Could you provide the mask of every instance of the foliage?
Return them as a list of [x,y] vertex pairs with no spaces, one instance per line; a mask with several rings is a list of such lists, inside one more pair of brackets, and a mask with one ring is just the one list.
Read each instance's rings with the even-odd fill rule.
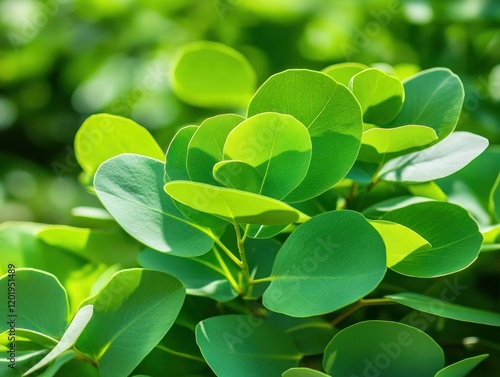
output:
[[[439,326],[457,321],[500,327],[500,313],[453,303],[461,293],[456,275],[487,257],[500,244],[498,218],[498,172],[487,171],[488,186],[461,192],[453,182],[464,182],[463,187],[475,187],[474,174],[465,174],[468,165],[499,152],[484,137],[456,129],[465,95],[460,78],[446,68],[431,68],[401,80],[392,73],[356,64],[329,67],[324,70],[290,69],[270,76],[250,99],[248,92],[255,77],[249,63],[237,53],[213,42],[187,46],[173,68],[176,89],[184,100],[204,106],[247,106],[246,111],[209,117],[197,125],[182,127],[173,137],[165,156],[149,132],[131,120],[104,113],[87,118],[77,134],[74,147],[83,170],[81,181],[104,206],[79,212],[89,225],[85,228],[13,222],[0,225],[0,235],[5,246],[2,258],[14,265],[19,304],[18,357],[23,356],[15,371],[6,367],[7,375],[166,376],[263,376],[346,376],[382,373],[388,376],[464,376],[487,356],[467,357],[446,367],[442,347],[427,333],[437,317]],[[214,71],[214,78],[191,73],[197,64],[206,67],[221,61],[228,63],[234,76],[215,86],[226,72]],[[482,218],[460,206],[469,195],[477,198]],[[0,328],[3,347],[8,350],[9,326],[5,322]],[[49,254],[69,261],[61,268],[43,259]],[[6,292],[13,271],[3,271],[0,284]],[[447,286],[433,293],[435,281]],[[378,311],[358,317],[367,307]],[[335,80],[340,71],[345,84]],[[411,284],[429,284],[413,290]],[[195,50],[198,58],[185,58]]]

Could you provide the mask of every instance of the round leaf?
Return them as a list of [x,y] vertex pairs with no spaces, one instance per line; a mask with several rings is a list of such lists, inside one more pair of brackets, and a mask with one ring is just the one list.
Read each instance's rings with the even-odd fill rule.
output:
[[282,377],[329,377],[329,375],[327,375],[319,371],[307,368],[291,368],[284,373],[283,372]]
[[324,73],[307,70],[288,70],[272,76],[258,89],[249,106],[248,116],[270,111],[291,115],[301,122],[308,129],[312,144],[312,153],[310,166],[306,176],[299,186],[286,197],[284,201],[293,202],[303,201],[319,195],[327,190],[344,178],[351,168],[358,154],[363,126],[360,106],[352,93],[344,86],[339,84]]
[[346,86],[348,86],[351,79],[354,75],[370,67],[363,64],[357,63],[347,62],[345,63],[340,63],[329,66],[323,69],[322,71],[331,77],[336,81]]
[[374,68],[370,68],[357,73],[350,81],[349,86],[351,90],[360,104],[363,112],[363,118],[364,122],[375,124],[385,124],[391,121],[399,112],[403,106],[404,96],[404,90],[403,85],[399,79],[386,73]]
[[361,214],[351,211],[335,211],[319,215],[298,227],[284,243],[277,257],[273,268],[271,284],[264,294],[262,303],[271,310],[296,317],[304,317],[323,314],[339,309],[358,300],[375,289],[385,275],[386,269],[385,247],[381,237]]
[[197,226],[189,222],[183,214],[179,211],[170,197],[164,193],[163,186],[164,164],[160,161],[142,156],[130,154],[123,154],[109,160],[102,164],[96,174],[94,185],[98,196],[105,207],[116,220],[130,235],[149,247],[164,252],[169,252],[174,255],[191,256],[202,255],[211,249],[213,242],[209,235],[209,230]]
[[165,181],[182,180],[188,180],[190,179],[186,163],[189,143],[198,128],[197,126],[187,126],[180,129],[174,136],[171,141],[166,154],[165,163]]
[[270,376],[279,376],[286,370],[297,365],[301,355],[295,347],[291,338],[281,330],[262,321],[262,319],[243,315],[226,315],[214,317],[201,321],[196,328],[196,339],[203,355],[209,365],[217,375],[222,376],[261,377],[263,372]]
[[364,321],[351,326],[339,332],[332,340],[325,350],[323,365],[327,373],[336,376],[369,376],[382,375],[386,377],[433,377],[444,365],[444,354],[440,347],[433,339],[423,332],[413,327],[396,322],[380,321]]
[[162,339],[174,322],[182,306],[185,296],[185,290],[181,282],[175,278],[162,272],[138,269],[119,271],[94,299],[94,315],[78,339],[77,348],[88,355],[96,362],[103,377],[129,375],[139,363],[158,343]]
[[181,51],[173,69],[173,88],[176,94],[184,101],[192,105],[201,107],[244,106],[248,103],[254,91],[256,82],[256,76],[252,67],[242,54],[231,48],[219,43],[204,41],[200,41],[186,45]]
[[218,216],[231,222],[257,224],[289,224],[295,222],[302,222],[308,219],[306,215],[286,204],[277,200],[263,196],[247,192],[189,181],[176,181],[165,184],[165,191],[174,199],[197,210]]
[[436,373],[435,377],[465,377],[478,365],[490,355],[484,354],[465,359],[448,366]]
[[431,127],[436,131],[439,139],[443,139],[452,132],[455,128],[459,119],[464,98],[464,89],[459,77],[446,68],[435,68],[423,71],[411,77],[404,81],[405,101],[400,112],[396,117],[387,127],[393,127],[411,124],[416,124]]
[[260,193],[262,182],[262,178],[257,169],[250,165],[242,161],[235,161],[229,160],[218,162],[213,169],[213,176],[218,182],[229,188],[256,193]]
[[241,161],[255,168],[261,177],[260,194],[278,199],[282,199],[301,183],[307,173],[311,159],[311,141],[307,129],[301,123],[291,116],[273,113],[263,113],[254,116],[242,122],[230,132],[224,145],[224,159]]
[[431,244],[432,248],[421,249],[410,254],[398,263],[391,267],[394,271],[409,276],[427,278],[445,275],[459,271],[470,265],[478,256],[483,238],[476,223],[464,209],[456,205],[442,202],[429,201],[414,204],[390,212],[383,216],[382,219],[403,225],[417,233]]
[[77,160],[80,165],[87,174],[91,176],[96,172],[101,163],[113,157],[123,153],[134,153],[162,160],[164,159],[164,153],[148,130],[129,119],[118,116],[107,114],[96,114],[87,118],[78,131],[75,137],[75,152]]

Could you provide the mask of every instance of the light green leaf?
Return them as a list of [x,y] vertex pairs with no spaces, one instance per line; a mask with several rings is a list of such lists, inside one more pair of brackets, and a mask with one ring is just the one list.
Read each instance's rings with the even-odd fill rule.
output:
[[174,322],[182,306],[185,295],[185,290],[181,282],[175,278],[162,272],[138,269],[119,271],[94,299],[94,315],[77,341],[77,348],[98,363],[100,373],[104,377],[129,375],[140,362],[156,345],[163,338]]
[[86,305],[78,311],[66,330],[58,344],[40,361],[22,376],[26,376],[44,367],[70,349],[76,342],[78,338],[92,317],[93,311],[93,305]]
[[262,113],[254,116],[242,122],[231,131],[227,137],[223,151],[225,160],[234,160],[241,161],[255,168],[261,177],[260,194],[278,199],[282,199],[301,183],[307,173],[311,159],[311,142],[308,131],[305,126],[291,116],[274,113]]
[[484,354],[465,359],[448,366],[436,373],[435,377],[465,377],[478,365],[490,355]]
[[403,85],[399,79],[373,67],[362,71],[353,76],[350,81],[349,87],[360,104],[363,112],[363,118],[364,122],[383,125],[389,123],[399,112],[403,106],[404,96],[404,90]]
[[361,148],[359,153],[358,160],[369,162],[380,162],[388,160],[410,152],[416,148],[428,145],[437,139],[437,135],[433,129],[429,127],[414,125],[408,125],[399,127],[387,129],[383,128],[373,128],[363,132]]
[[488,140],[484,137],[466,132],[455,132],[439,143],[422,151],[416,152],[395,158],[387,162],[382,168],[378,175],[379,178],[387,181],[404,182],[425,182],[445,177],[450,175],[458,171],[464,167],[483,152],[488,147]]
[[214,165],[213,170],[213,176],[219,183],[229,188],[256,193],[260,192],[263,179],[256,168],[242,161],[235,161],[229,160],[227,161],[221,161]]
[[273,376],[281,375],[288,368],[296,366],[302,355],[296,349],[290,336],[286,334],[281,330],[264,322],[259,318],[242,315],[227,315],[209,318],[202,321],[196,326],[196,340],[204,357],[214,372],[220,376],[261,377],[264,370],[266,375]]
[[186,163],[188,151],[188,145],[194,134],[198,128],[197,126],[187,126],[180,129],[173,137],[168,148],[165,159],[165,181],[180,180],[189,180],[189,174],[187,170],[187,165]]
[[91,176],[96,172],[101,163],[113,157],[123,153],[134,153],[162,160],[164,159],[164,153],[151,135],[148,130],[129,119],[118,116],[107,114],[96,114],[87,118],[78,131],[75,137],[75,152],[77,160],[84,172]]
[[237,114],[223,114],[205,120],[198,128],[191,139],[188,145],[187,156],[183,163],[187,166],[189,178],[178,178],[184,180],[188,180],[215,185],[220,185],[214,178],[212,172],[214,165],[224,159],[223,152],[224,144],[229,133],[240,123],[245,119]]
[[119,263],[124,267],[130,267],[138,265],[135,260],[139,249],[139,244],[124,234],[113,231],[106,231],[84,228],[79,228],[62,225],[48,225],[41,228],[37,235],[38,238],[47,244],[66,250],[95,263],[104,263],[110,265]]
[[441,140],[453,132],[458,122],[464,98],[464,89],[459,77],[446,68],[435,68],[423,71],[411,77],[404,81],[405,101],[400,112],[392,122],[386,126],[390,128],[410,124],[421,125],[431,127],[435,130],[438,136]]
[[98,196],[105,207],[122,227],[133,237],[147,246],[159,251],[172,253],[172,255],[191,256],[202,255],[212,248],[213,242],[209,235],[210,231],[189,222],[186,218],[177,208],[170,197],[164,193],[163,186],[164,164],[160,161],[139,155],[123,154],[109,160],[102,164],[96,174],[94,185]]
[[273,237],[278,234],[284,230],[289,226],[288,224],[280,225],[261,225],[249,224],[246,233],[248,237],[256,239],[267,239]]
[[165,191],[174,199],[197,210],[218,216],[231,222],[259,224],[289,224],[295,222],[305,222],[308,218],[306,215],[286,204],[274,199],[252,193],[194,182],[186,181],[175,181],[165,184]]
[[258,89],[249,106],[248,116],[270,111],[291,115],[307,127],[311,138],[312,146],[312,154],[310,166],[306,176],[299,186],[284,199],[288,202],[297,202],[306,200],[317,196],[333,186],[346,176],[354,163],[358,154],[363,126],[361,109],[353,94],[344,86],[339,84],[324,73],[307,70],[288,70],[272,76]]
[[[20,328],[16,328],[15,339],[16,337],[16,351],[33,351],[38,350],[42,348],[53,348],[58,342],[57,340],[51,337],[39,332]],[[9,339],[10,327],[9,329],[0,334],[0,350],[3,352],[8,350],[11,342]]]
[[323,373],[316,370],[311,369],[307,368],[291,368],[284,373],[283,372],[282,377],[329,377],[329,375]]
[[467,307],[446,302],[429,296],[408,292],[405,292],[384,296],[401,304],[423,312],[446,318],[448,318],[460,321],[476,323],[494,326],[500,326],[500,313],[493,312]]
[[[7,274],[0,277],[0,286],[3,293],[12,292],[12,288],[16,293],[15,298],[6,302],[6,312],[8,308],[7,320],[0,322],[0,332],[4,332],[10,328],[11,320],[15,321],[15,327],[42,333],[53,338],[60,338],[64,332],[67,324],[68,308],[68,300],[65,290],[55,276],[46,272],[29,268],[20,268],[15,270],[15,276]],[[8,315],[16,315],[16,317],[11,317]]]
[[413,204],[390,212],[383,216],[382,219],[400,224],[416,232],[431,244],[433,248],[422,248],[410,254],[401,261],[390,268],[401,274],[415,277],[428,278],[450,274],[461,270],[467,267],[477,258],[482,242],[482,236],[475,221],[470,216],[467,211],[457,205],[441,202],[430,201]]
[[413,204],[424,202],[431,201],[431,199],[422,197],[414,196],[410,196],[404,195],[384,200],[380,202],[376,203],[369,207],[363,210],[362,213],[365,217],[373,219],[378,219],[387,213],[393,211],[397,209],[406,207]]
[[228,46],[218,43],[206,41],[197,41],[184,46],[180,52],[173,69],[173,88],[177,96],[191,105],[203,107],[221,107],[228,106],[243,107],[248,103],[255,89],[256,81],[256,75],[251,65],[242,54]]
[[382,321],[364,321],[344,329],[337,334],[326,348],[323,362],[323,366],[327,373],[335,376],[370,375],[376,375],[382,372],[384,377],[434,377],[435,373],[444,367],[444,354],[440,346],[429,336],[416,328],[396,322]]
[[[147,249],[140,253],[138,259],[139,263],[145,268],[158,270],[173,275],[185,285],[187,293],[193,295],[210,297],[221,302],[229,301],[238,296],[238,292],[232,287],[214,251],[211,251],[200,257],[192,258],[179,257]],[[232,262],[226,256],[225,263],[231,266]],[[224,254],[219,256],[224,259]]]
[[391,267],[406,259],[411,253],[428,250],[432,247],[426,240],[417,233],[403,225],[388,221],[380,220],[371,220],[370,223],[377,231],[381,236],[385,244],[387,256],[387,267]]
[[364,70],[370,68],[364,64],[349,62],[344,63],[340,63],[329,66],[323,69],[322,71],[331,77],[336,81],[346,86],[348,86],[351,79],[354,75]]
[[445,193],[441,189],[433,180],[428,182],[423,182],[423,183],[407,185],[406,187],[410,193],[416,197],[423,197],[431,199],[438,201],[447,201],[447,197]]
[[358,300],[375,289],[385,275],[386,269],[385,246],[380,236],[362,215],[356,212],[340,210],[317,215],[297,228],[284,243],[276,259],[273,269],[271,284],[264,294],[263,303],[269,310],[295,317],[305,317],[323,314],[339,309]]

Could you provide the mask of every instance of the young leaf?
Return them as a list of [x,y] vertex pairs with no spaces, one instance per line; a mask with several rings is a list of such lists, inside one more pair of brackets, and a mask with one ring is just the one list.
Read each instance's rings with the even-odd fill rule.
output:
[[[192,258],[178,257],[148,249],[141,252],[138,257],[139,263],[145,268],[158,270],[173,275],[185,285],[187,293],[193,295],[210,297],[221,302],[229,301],[238,296],[238,293],[231,284],[214,251],[211,251],[200,257]],[[226,257],[225,263],[230,266],[233,262]],[[220,258],[225,258],[221,254]]]
[[197,126],[187,126],[180,129],[173,137],[168,148],[165,159],[165,181],[182,180],[188,180],[190,179],[186,163],[188,151],[188,145],[194,134],[198,128]]
[[258,172],[261,179],[260,189],[257,193],[277,199],[282,199],[301,183],[307,173],[311,159],[311,142],[307,128],[292,116],[274,113],[262,113],[254,116],[242,122],[231,131],[227,137],[223,151],[225,160],[236,160],[241,161],[255,168]]
[[340,63],[329,66],[323,69],[322,71],[331,77],[336,81],[348,87],[350,81],[353,76],[362,71],[369,68],[368,66],[358,63],[348,62],[346,63]]
[[433,128],[424,126],[409,125],[388,129],[384,128],[373,128],[363,132],[361,148],[357,160],[369,162],[382,162],[408,153],[418,147],[423,147],[437,140],[437,135]]
[[484,360],[490,355],[484,354],[465,359],[448,366],[444,368],[437,373],[436,373],[435,377],[465,377]]
[[211,249],[213,241],[209,235],[210,231],[189,222],[183,214],[179,211],[170,197],[164,193],[163,186],[164,164],[160,161],[139,155],[123,154],[109,160],[102,164],[96,174],[94,185],[97,195],[105,207],[122,227],[133,237],[147,246],[160,251],[182,256],[195,256],[202,255]]
[[397,116],[386,127],[390,128],[409,124],[422,125],[430,127],[434,129],[441,140],[453,132],[456,126],[460,115],[462,106],[464,99],[464,89],[459,77],[446,68],[435,68],[423,71],[411,77],[404,81],[405,101],[401,110]]
[[404,90],[403,85],[399,79],[374,68],[361,71],[350,79],[349,87],[360,104],[363,112],[363,121],[368,123],[384,125],[390,122],[399,112],[403,106],[404,96]]
[[379,178],[388,181],[411,183],[414,182],[425,182],[445,177],[450,175],[458,171],[464,167],[483,152],[488,147],[488,141],[486,138],[466,132],[455,132],[444,140],[437,144],[424,150],[395,158],[387,162],[382,168],[378,175]]
[[297,365],[302,356],[296,349],[290,336],[279,329],[266,323],[262,319],[243,315],[224,315],[203,320],[196,326],[196,339],[204,358],[215,373],[220,376],[235,375],[242,377],[261,377],[263,372],[270,376],[278,376],[286,370]]
[[476,223],[464,209],[453,204],[441,202],[430,201],[413,204],[390,212],[383,216],[382,219],[400,224],[412,230],[417,233],[431,244],[432,248],[422,248],[410,254],[398,263],[392,266],[391,269],[403,275],[425,278],[435,277],[450,274],[462,270],[471,264],[478,256],[482,241],[482,236]]
[[427,334],[413,327],[396,322],[382,321],[364,321],[351,326],[340,331],[332,340],[325,350],[323,365],[326,372],[334,376],[374,376],[383,373],[383,377],[434,377],[435,373],[444,367],[444,354],[440,346]]
[[56,376],[57,372],[67,363],[72,360],[77,356],[76,352],[72,351],[73,350],[68,350],[57,357],[51,365],[46,369],[45,369],[43,373],[38,376],[41,377],[52,377]]
[[[15,327],[42,333],[53,338],[60,338],[64,332],[67,324],[68,308],[68,301],[66,291],[55,276],[46,272],[29,268],[18,268],[15,273],[15,290],[19,293],[8,308],[8,314],[18,315],[15,317],[10,317],[6,320],[0,323],[0,332],[8,330],[14,322]],[[12,281],[8,273],[0,278],[0,286],[3,292],[10,292],[9,288],[9,280]]]
[[183,47],[174,65],[173,74],[173,88],[177,96],[191,105],[203,107],[223,107],[228,106],[241,107],[246,105],[254,92],[256,81],[256,75],[251,65],[241,53],[223,44],[206,41],[197,41]]
[[220,185],[211,174],[215,164],[224,159],[222,151],[228,135],[234,128],[245,119],[237,114],[223,114],[205,120],[198,128],[191,139],[188,145],[187,157],[184,161],[188,171],[189,179],[183,178],[183,180],[188,180],[215,185]]
[[101,163],[113,157],[123,153],[133,153],[142,155],[161,160],[164,160],[164,153],[148,130],[129,119],[118,116],[107,114],[96,114],[87,118],[78,131],[75,137],[75,152],[77,160],[80,165],[87,174],[91,177],[96,172]]
[[362,215],[356,212],[343,210],[321,214],[298,227],[284,243],[276,259],[273,269],[271,284],[264,294],[262,303],[270,310],[296,317],[305,317],[323,314],[339,309],[361,298],[371,292],[380,282],[386,273],[386,263],[385,246],[380,236]]
[[307,70],[288,70],[272,76],[261,86],[252,99],[248,111],[248,116],[270,111],[291,115],[305,125],[309,132],[312,144],[312,153],[310,166],[305,179],[284,199],[288,202],[299,202],[317,196],[333,186],[344,178],[353,165],[359,150],[363,126],[360,106],[352,93],[344,86],[339,84],[324,73]]
[[181,282],[175,278],[162,272],[138,269],[119,271],[94,299],[94,315],[77,341],[77,349],[83,352],[97,362],[102,377],[129,375],[144,357],[156,346],[173,324],[182,306],[185,295],[185,290]]
[[22,376],[26,376],[44,367],[50,363],[72,347],[76,342],[78,338],[92,317],[93,311],[93,305],[86,305],[78,311],[66,330],[58,344],[40,361]]
[[304,214],[290,206],[280,201],[267,197],[247,192],[194,182],[186,181],[175,181],[165,184],[165,191],[174,199],[197,210],[218,216],[231,222],[257,224],[289,224],[295,222],[303,222],[309,218]]
[[401,304],[423,312],[446,318],[448,318],[460,321],[476,323],[494,326],[500,326],[500,314],[483,310],[467,307],[446,302],[429,296],[408,292],[404,292],[385,296]]
[[236,161],[228,160],[226,161],[221,161],[214,165],[213,170],[213,175],[216,181],[229,188],[256,193],[260,193],[263,180],[258,170],[254,167],[242,161]]
[[429,250],[433,246],[417,233],[403,225],[388,221],[382,220],[369,220],[370,224],[374,227],[381,236],[385,244],[387,257],[387,267],[391,268],[409,256],[411,253]]
[[283,372],[282,377],[330,377],[330,376],[319,371],[307,368],[291,368],[284,373]]

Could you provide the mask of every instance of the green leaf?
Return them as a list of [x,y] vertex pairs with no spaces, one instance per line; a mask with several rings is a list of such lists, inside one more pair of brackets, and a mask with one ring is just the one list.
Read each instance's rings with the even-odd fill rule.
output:
[[317,196],[333,186],[346,176],[356,159],[359,149],[363,126],[360,106],[352,93],[344,86],[336,82],[324,73],[307,70],[288,70],[272,76],[261,86],[254,96],[249,106],[248,116],[270,111],[291,115],[307,127],[311,138],[312,146],[312,154],[310,166],[306,176],[299,186],[284,199],[288,202],[297,202],[306,200]]
[[382,168],[378,175],[379,178],[387,181],[404,182],[410,183],[415,182],[425,182],[445,177],[450,175],[458,171],[464,167],[483,152],[488,147],[488,141],[486,138],[466,132],[455,132],[444,140],[437,144],[424,150],[395,158],[387,162]]
[[[221,302],[229,301],[238,296],[238,292],[232,287],[214,251],[211,251],[200,257],[192,258],[179,257],[147,249],[140,253],[138,259],[139,263],[145,268],[154,269],[168,273],[176,277],[185,285],[187,293],[193,295],[210,297]],[[226,263],[230,265],[231,261],[226,259]]]
[[203,107],[223,107],[227,106],[242,107],[248,103],[255,89],[256,81],[256,75],[251,65],[241,53],[223,44],[205,41],[197,41],[184,46],[181,50],[173,69],[173,88],[177,96],[191,105]]
[[431,201],[431,199],[423,197],[413,196],[404,195],[384,200],[380,202],[376,203],[369,207],[363,210],[362,213],[365,217],[373,219],[378,219],[387,213],[395,210],[409,206],[409,205],[424,202]]
[[218,162],[213,168],[213,175],[217,182],[229,188],[256,193],[260,193],[263,179],[256,168],[242,161],[235,161],[229,160]]
[[46,272],[29,268],[20,268],[15,270],[15,276],[11,274],[3,275],[0,279],[0,284],[2,292],[9,293],[15,292],[15,298],[7,301],[8,313],[16,316],[1,322],[0,327],[0,333],[9,329],[11,324],[15,321],[15,327],[39,332],[54,338],[60,338],[64,332],[67,323],[68,309],[68,300],[65,290],[55,276]]
[[351,79],[354,75],[364,70],[370,68],[363,64],[357,63],[347,62],[345,63],[340,63],[329,66],[323,69],[322,71],[331,77],[336,81],[348,87]]
[[195,256],[202,255],[210,250],[213,245],[213,241],[209,235],[210,231],[189,222],[183,214],[179,211],[170,197],[164,193],[163,186],[164,164],[160,161],[139,155],[123,154],[109,160],[102,164],[96,174],[94,185],[98,196],[105,207],[122,227],[133,237],[144,244],[156,250],[182,256]]
[[435,377],[465,377],[478,365],[490,355],[484,354],[465,359],[448,366],[436,373]]
[[410,152],[416,148],[426,146],[437,140],[437,135],[434,129],[425,126],[412,125],[408,125],[399,127],[387,129],[383,128],[373,128],[363,132],[361,148],[357,160],[369,162],[380,162],[388,160]]
[[[257,193],[278,199],[282,199],[301,183],[307,173],[311,159],[311,142],[308,131],[305,126],[291,116],[274,113],[261,113],[243,121],[230,132],[224,145],[224,159],[241,161],[255,168],[261,177],[260,189]],[[242,170],[241,174],[246,173]]]
[[460,321],[476,323],[494,326],[500,326],[500,314],[498,313],[472,308],[454,304],[437,299],[433,297],[423,295],[409,292],[405,292],[384,296],[401,304],[423,312],[446,318],[448,318]]
[[100,373],[103,377],[129,375],[139,363],[158,343],[171,327],[181,308],[185,297],[185,290],[181,282],[175,278],[162,272],[137,269],[119,271],[94,299],[94,315],[77,341],[77,348],[98,363]]
[[434,377],[435,373],[444,367],[444,354],[440,346],[427,334],[413,327],[399,323],[386,321],[364,321],[344,329],[335,336],[325,350],[323,365],[327,373],[336,376],[369,376],[382,375],[386,377]]
[[427,126],[433,128],[436,132],[440,140],[451,134],[455,128],[459,119],[464,98],[464,89],[459,77],[446,68],[435,68],[423,71],[411,77],[404,81],[405,101],[400,112],[392,122],[386,126],[390,128],[410,124]]
[[404,97],[404,90],[403,85],[399,79],[386,73],[374,68],[369,68],[358,73],[350,79],[349,87],[360,104],[363,112],[363,118],[364,122],[375,124],[386,124],[396,117],[403,105]]
[[229,133],[239,124],[245,119],[237,114],[224,114],[206,119],[198,128],[192,137],[188,145],[187,156],[184,163],[188,170],[189,178],[179,178],[185,180],[190,180],[215,185],[220,185],[213,177],[212,172],[214,165],[224,159],[223,152],[224,144]]
[[[16,328],[15,339],[16,337],[16,350],[24,352],[25,351],[34,351],[38,350],[42,348],[53,348],[58,342],[57,340],[51,337],[39,332],[20,328]],[[10,327],[9,329],[0,334],[0,349],[3,351],[1,352],[9,350],[10,343],[9,339]]]
[[403,225],[388,221],[382,220],[371,220],[370,223],[377,231],[381,236],[385,244],[387,257],[387,267],[391,268],[392,266],[396,265],[403,260],[408,257],[411,253],[429,250],[433,246],[417,233]]
[[129,119],[118,116],[107,114],[96,114],[87,118],[78,131],[75,137],[75,152],[77,160],[84,172],[91,176],[96,172],[101,163],[113,157],[123,153],[133,153],[151,157],[160,160],[164,160],[164,153],[151,135],[148,130]]
[[363,216],[356,212],[340,210],[319,215],[298,227],[284,243],[276,259],[273,269],[271,284],[264,294],[262,303],[270,310],[296,317],[304,317],[324,314],[341,308],[360,299],[375,289],[385,275],[386,269],[386,260],[384,243],[379,235]]
[[282,377],[329,377],[329,375],[327,375],[319,371],[307,368],[291,368],[284,373],[283,372]]
[[266,375],[273,376],[279,375],[289,368],[297,365],[302,355],[296,349],[290,336],[279,329],[264,322],[259,318],[242,315],[226,315],[209,318],[202,321],[196,326],[196,340],[204,357],[214,372],[220,376],[261,377],[264,370]]
[[[244,245],[247,259],[251,276],[255,279],[267,278],[271,275],[274,262],[281,245],[281,243],[274,239],[256,239],[246,238]],[[269,285],[269,282],[263,282],[255,285],[249,295],[251,298],[260,298]]]
[[44,372],[39,375],[39,377],[54,377],[61,368],[64,365],[76,357],[77,355],[74,351],[70,350],[68,350],[57,357],[54,361]]
[[194,134],[198,128],[197,126],[187,126],[180,129],[173,137],[168,148],[165,159],[165,181],[180,180],[188,180],[190,179],[186,163],[188,151],[188,145]]
[[255,239],[267,239],[275,236],[284,230],[289,226],[288,224],[282,225],[261,225],[249,224],[246,230],[247,237]]
[[135,260],[140,245],[124,234],[113,231],[106,231],[84,228],[79,228],[62,225],[48,225],[41,228],[37,235],[38,238],[47,244],[69,251],[94,263],[104,263],[110,265],[119,263],[124,267],[132,267],[137,265]]
[[59,342],[43,359],[25,373],[24,377],[46,366],[71,348],[76,342],[78,338],[92,317],[93,311],[93,305],[86,305],[78,311]]
[[464,209],[456,205],[442,202],[429,201],[414,204],[390,212],[383,216],[382,219],[400,224],[416,232],[433,246],[429,249],[421,249],[410,254],[400,262],[390,268],[403,275],[425,278],[435,277],[450,274],[461,270],[467,267],[477,258],[483,238],[476,223]]
[[306,215],[286,204],[277,200],[263,196],[247,192],[189,181],[175,181],[165,184],[165,191],[174,199],[197,210],[218,216],[231,222],[261,224],[289,224],[295,222],[302,222],[308,219]]

